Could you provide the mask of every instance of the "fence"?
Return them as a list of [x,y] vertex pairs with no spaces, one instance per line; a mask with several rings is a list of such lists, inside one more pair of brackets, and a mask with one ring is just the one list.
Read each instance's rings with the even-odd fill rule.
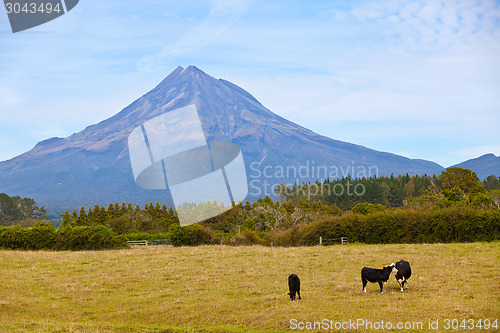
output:
[[319,237],[319,245],[329,245],[340,244],[344,245],[348,243],[348,241],[347,237],[334,238],[328,239],[321,237]]
[[155,239],[153,240],[148,240],[147,242],[148,244],[146,245],[153,245],[151,246],[158,245],[171,245],[171,244],[169,239]]
[[128,244],[132,246],[146,246],[165,245],[170,245],[170,241],[167,239],[156,239],[154,240],[145,240],[131,241],[127,241]]
[[148,246],[148,241],[146,240],[141,240],[137,241],[127,241],[127,245],[128,244],[132,246]]

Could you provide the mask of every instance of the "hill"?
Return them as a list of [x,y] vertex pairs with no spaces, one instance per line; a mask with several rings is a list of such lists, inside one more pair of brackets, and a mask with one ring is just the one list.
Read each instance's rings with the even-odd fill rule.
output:
[[477,173],[479,179],[483,180],[487,177],[491,175],[496,175],[494,176],[500,177],[500,157],[498,157],[493,154],[485,154],[485,155],[454,165],[454,167],[460,167],[464,168],[469,169]]

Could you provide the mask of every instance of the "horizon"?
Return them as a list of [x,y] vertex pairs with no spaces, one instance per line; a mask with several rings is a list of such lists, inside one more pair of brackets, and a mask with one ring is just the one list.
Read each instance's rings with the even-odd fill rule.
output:
[[227,80],[246,90],[272,112],[324,136],[411,158],[433,161],[445,168],[488,153],[500,156],[500,135],[497,129],[500,118],[500,14],[499,1],[485,1],[477,3],[391,2],[360,1],[331,4],[325,1],[289,5],[281,0],[269,5],[256,1],[202,1],[195,4],[167,3],[153,0],[139,3],[110,1],[103,4],[90,1],[82,2],[66,15],[36,28],[14,34],[10,30],[6,12],[0,9],[0,42],[5,50],[0,57],[0,161],[11,159],[31,149],[39,142],[52,137],[65,137],[110,117],[153,88],[178,66],[194,65],[213,77]]

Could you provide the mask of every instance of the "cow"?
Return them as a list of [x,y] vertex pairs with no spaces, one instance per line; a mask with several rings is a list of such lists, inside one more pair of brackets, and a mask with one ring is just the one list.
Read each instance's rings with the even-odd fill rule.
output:
[[290,295],[290,299],[293,301],[296,297],[296,292],[298,295],[298,299],[301,300],[300,291],[300,281],[299,277],[295,274],[291,274],[288,278],[289,291],[288,295]]
[[361,272],[361,276],[363,287],[363,292],[366,292],[366,285],[368,281],[373,283],[378,282],[380,287],[380,292],[383,293],[383,283],[387,282],[391,274],[398,273],[394,263],[392,264],[381,269],[377,269],[365,267],[362,268]]
[[407,282],[408,280],[411,276],[411,268],[409,262],[408,262],[404,260],[399,260],[395,265],[395,269],[396,267],[397,271],[394,275],[399,284],[401,288],[401,293],[403,293],[403,289],[406,284],[406,289],[407,287]]

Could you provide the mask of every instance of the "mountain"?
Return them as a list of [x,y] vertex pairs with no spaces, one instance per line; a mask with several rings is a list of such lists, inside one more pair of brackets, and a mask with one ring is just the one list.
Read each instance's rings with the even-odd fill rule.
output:
[[471,159],[461,163],[455,165],[452,167],[459,167],[469,169],[477,173],[479,179],[483,180],[487,177],[491,175],[496,175],[494,176],[500,177],[500,157],[494,156],[496,155],[489,153],[491,154],[486,154],[477,158]]
[[66,209],[78,209],[82,206],[105,205],[116,202],[130,202],[135,205],[150,202],[164,202],[171,205],[171,197],[168,190],[144,190],[136,185],[132,172],[128,148],[128,137],[132,130],[149,120],[173,110],[193,104],[196,106],[205,136],[207,141],[229,141],[240,146],[246,168],[250,199],[273,193],[273,187],[279,183],[290,184],[327,178],[383,176],[393,174],[438,174],[444,169],[440,165],[425,160],[411,159],[322,136],[272,113],[249,93],[234,84],[222,79],[215,79],[192,65],[186,68],[178,67],[152,90],[141,97],[112,117],[65,138],[53,138],[40,142],[31,150],[10,160],[0,163],[0,192],[33,198],[50,212],[62,212]]

